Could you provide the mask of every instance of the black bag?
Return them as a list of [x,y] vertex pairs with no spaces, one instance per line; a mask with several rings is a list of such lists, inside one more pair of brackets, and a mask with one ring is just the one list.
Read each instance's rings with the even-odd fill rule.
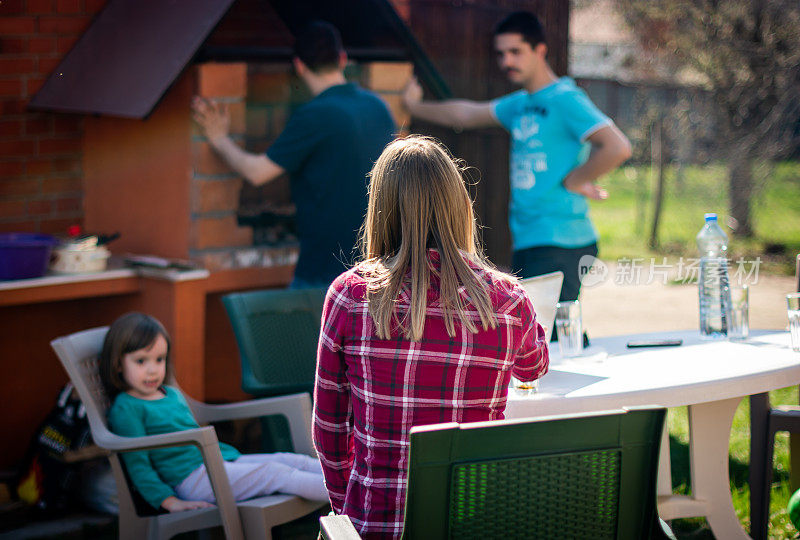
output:
[[17,487],[17,493],[20,499],[49,514],[55,514],[67,509],[71,500],[76,500],[79,476],[79,464],[64,462],[63,455],[70,450],[75,450],[91,443],[91,437],[85,409],[79,398],[73,395],[73,384],[67,383],[60,393],[56,405],[36,432],[29,451],[28,465]]

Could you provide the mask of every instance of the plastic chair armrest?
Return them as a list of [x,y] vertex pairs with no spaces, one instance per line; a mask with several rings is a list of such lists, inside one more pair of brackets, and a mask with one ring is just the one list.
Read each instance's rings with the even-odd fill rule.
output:
[[298,393],[289,395],[251,400],[243,402],[219,405],[209,405],[192,400],[191,406],[196,412],[198,422],[209,422],[274,415],[282,415],[286,417],[288,422],[294,451],[312,456],[316,456],[311,437],[311,400],[308,393]]
[[222,523],[226,533],[226,538],[233,539],[243,539],[243,534],[237,508],[226,471],[214,427],[202,427],[177,432],[139,437],[124,437],[108,432],[101,434],[95,438],[95,443],[99,446],[115,452],[123,452],[153,449],[191,444],[196,445],[200,450],[220,512]]
[[358,540],[361,538],[347,515],[329,515],[320,518],[321,537],[325,540]]
[[285,414],[293,408],[302,407],[306,403],[310,404],[310,399],[307,393],[297,393],[288,395],[257,399],[227,404],[215,405],[194,401],[192,405],[197,412],[196,417],[199,422],[213,422],[281,414]]
[[200,429],[209,429],[214,439],[214,444],[199,446],[209,479],[216,499],[216,503],[220,513],[226,539],[233,539],[242,540],[244,535],[238,509],[232,491],[231,485],[224,466],[224,462],[214,429],[210,427]]
[[110,432],[100,433],[93,433],[94,441],[97,445],[111,451],[122,452],[153,449],[190,444],[194,444],[201,448],[218,444],[218,440],[213,427],[202,427],[193,429],[163,434],[138,437],[123,437]]

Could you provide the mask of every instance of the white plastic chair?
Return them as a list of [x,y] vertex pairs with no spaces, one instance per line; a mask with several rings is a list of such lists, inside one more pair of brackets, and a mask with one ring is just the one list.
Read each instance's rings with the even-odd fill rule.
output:
[[545,328],[547,335],[547,341],[549,342],[552,334],[556,311],[556,306],[558,302],[564,276],[563,272],[558,271],[550,273],[519,280],[533,303],[538,322]]
[[[119,503],[119,538],[132,540],[149,539],[167,539],[179,533],[222,525],[228,540],[255,539],[271,539],[271,527],[305,516],[326,504],[291,495],[277,494],[235,503],[224,467],[215,430],[209,426],[179,432],[141,437],[121,437],[109,431],[106,419],[109,402],[100,380],[97,361],[108,327],[102,327],[76,333],[53,340],[51,344],[67,372],[84,404],[95,444],[109,451],[109,458],[117,487]],[[144,515],[137,511],[136,497],[126,476],[119,457],[120,452],[151,449],[192,444],[200,449],[217,501],[217,507],[175,513]],[[308,394],[303,393],[222,405],[208,405],[184,396],[199,424],[218,421],[281,414],[287,418],[295,451],[315,456],[311,436],[311,402]]]

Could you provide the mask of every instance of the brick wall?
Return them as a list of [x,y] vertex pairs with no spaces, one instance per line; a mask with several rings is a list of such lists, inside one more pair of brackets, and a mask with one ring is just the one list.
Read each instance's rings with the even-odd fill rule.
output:
[[[253,245],[253,231],[251,227],[239,225],[237,217],[243,190],[255,198],[264,197],[269,200],[280,194],[281,182],[271,184],[260,190],[252,187],[234,173],[218,158],[195,126],[192,136],[191,195],[190,256],[211,270],[291,264],[296,262],[296,246],[277,248]],[[262,151],[265,147],[259,141],[271,142],[284,126],[290,92],[287,84],[287,66],[283,65],[261,78],[248,76],[248,66],[243,63],[206,63],[194,67],[197,95],[226,104],[231,115],[231,136],[235,142],[253,151]],[[274,107],[245,107],[249,88],[262,95],[270,95],[276,103]],[[260,139],[247,144],[247,132],[260,133]],[[287,200],[287,192],[277,198]]]
[[[264,211],[280,214],[293,213],[288,178],[282,177],[261,187],[253,187],[233,173],[214,153],[196,128],[192,136],[192,243],[190,254],[211,270],[293,263],[296,259],[296,250],[288,243],[282,250],[260,245],[265,239],[254,238],[252,228],[237,224],[237,213],[254,214]],[[201,96],[225,103],[231,113],[231,137],[250,152],[264,152],[281,132],[293,109],[311,97],[288,63],[264,64],[208,63],[195,66],[197,92]],[[348,79],[359,81],[363,86],[373,89],[386,101],[402,133],[406,133],[409,119],[400,104],[400,92],[411,74],[412,66],[408,63],[372,63],[363,65],[351,64],[346,71]],[[289,234],[278,239],[291,242],[292,238]]]
[[0,4],[0,232],[31,231],[50,233],[63,233],[69,225],[82,222],[81,145],[83,118],[79,115],[32,112],[26,112],[27,103],[90,23],[92,18],[105,4],[105,0],[3,0]]
[[[107,0],[1,0],[0,5],[0,232],[25,231],[64,233],[69,225],[84,223],[84,179],[86,175],[82,144],[87,123],[83,115],[26,111],[28,102],[89,25]],[[291,249],[286,255],[253,247],[253,230],[236,222],[239,206],[260,206],[279,212],[291,212],[288,179],[284,178],[261,188],[252,188],[221,163],[195,128],[192,134],[190,197],[191,219],[187,253],[213,269],[276,264],[292,259]],[[205,64],[194,67],[195,87],[200,95],[220,99],[228,103],[233,118],[232,131],[234,139],[251,151],[264,151],[283,128],[294,106],[309,99],[308,92],[295,76],[290,64],[238,64]],[[348,77],[378,91],[387,101],[399,126],[408,126],[408,120],[400,109],[399,93],[412,68],[408,64],[375,63],[367,65],[350,65]]]

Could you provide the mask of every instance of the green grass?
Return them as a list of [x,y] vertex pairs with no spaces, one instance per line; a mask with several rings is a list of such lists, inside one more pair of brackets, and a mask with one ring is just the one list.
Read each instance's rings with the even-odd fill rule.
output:
[[[745,399],[739,406],[735,415],[731,433],[729,467],[731,489],[734,506],[743,528],[749,531],[749,491],[748,478],[750,431],[749,412],[749,400]],[[788,435],[780,432],[776,438],[774,466],[773,486],[771,492],[769,538],[783,539],[800,537],[790,521],[786,512],[786,506],[792,493],[789,480],[789,464]],[[672,464],[672,481],[675,493],[691,494],[689,472],[688,427],[687,409],[684,407],[670,410],[668,418],[670,434],[670,453]],[[714,539],[704,518],[675,520],[670,524],[678,539]],[[769,392],[772,405],[798,403],[798,391],[797,386]]]
[[[712,164],[703,166],[667,167],[665,171],[665,190],[656,249],[649,249],[648,244],[653,216],[655,181],[649,167],[625,167],[610,174],[600,183],[609,190],[610,197],[605,201],[592,201],[590,205],[592,218],[600,234],[600,259],[612,260],[620,258],[666,256],[673,258],[696,256],[695,236],[702,226],[704,212],[717,212],[723,225],[728,221],[728,192],[726,172],[722,165]],[[793,259],[800,249],[800,162],[784,162],[769,168],[757,168],[754,175],[757,179],[756,193],[751,202],[755,238],[742,240],[733,236],[730,229],[726,227],[731,243],[729,250],[733,258],[743,257],[749,261],[759,255],[766,264],[762,270],[791,274],[794,270]]]

